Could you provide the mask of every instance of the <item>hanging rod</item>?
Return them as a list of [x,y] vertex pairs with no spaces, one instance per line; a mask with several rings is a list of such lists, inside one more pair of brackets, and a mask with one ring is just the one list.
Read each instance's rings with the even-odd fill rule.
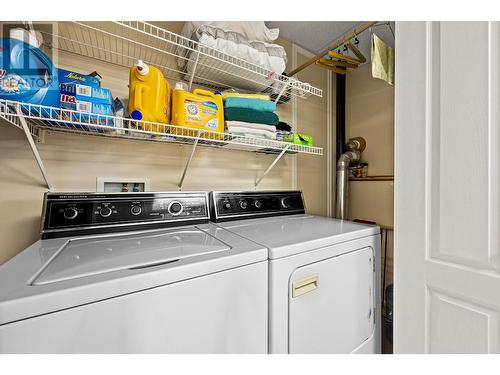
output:
[[304,69],[310,65],[313,64],[321,58],[329,52],[327,51],[333,50],[344,44],[349,41],[353,38],[362,33],[362,32],[375,25],[379,21],[368,21],[359,26],[349,33],[346,34],[340,38],[333,44],[315,56],[308,60],[303,64],[288,73],[288,76],[292,76],[296,74]]

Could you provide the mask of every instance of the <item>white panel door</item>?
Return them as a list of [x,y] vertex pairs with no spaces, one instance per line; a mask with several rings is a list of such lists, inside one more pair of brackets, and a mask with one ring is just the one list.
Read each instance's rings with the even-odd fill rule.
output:
[[396,36],[396,103],[395,276],[394,349],[396,353],[499,353],[500,271],[500,202],[499,197],[500,149],[500,27],[498,22],[398,22]]
[[289,290],[289,353],[296,354],[341,354],[350,353],[371,337],[374,331],[374,303],[375,299],[374,284],[373,251],[370,247],[359,250],[307,265],[296,269],[290,277]]

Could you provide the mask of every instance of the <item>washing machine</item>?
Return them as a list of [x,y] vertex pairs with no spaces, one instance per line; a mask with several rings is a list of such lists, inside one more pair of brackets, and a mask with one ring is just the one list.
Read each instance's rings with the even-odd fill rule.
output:
[[0,267],[0,353],[267,353],[268,281],[267,250],[262,246],[220,228],[209,222],[208,193],[189,192],[185,193],[46,193],[43,207],[41,239]]
[[269,269],[269,353],[380,353],[380,281],[379,273],[380,231],[378,227],[306,214],[303,197],[300,191],[212,192],[210,199],[213,220],[222,228],[268,248]]

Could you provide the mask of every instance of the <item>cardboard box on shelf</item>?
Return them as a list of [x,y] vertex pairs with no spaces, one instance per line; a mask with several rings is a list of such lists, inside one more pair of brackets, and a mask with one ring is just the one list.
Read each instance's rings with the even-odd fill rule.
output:
[[93,115],[98,115],[113,116],[112,96],[110,90],[105,88],[101,88],[99,80],[97,78],[74,72],[62,69],[58,69],[58,74],[60,93],[60,108],[67,109],[85,113],[83,114],[63,115],[65,120],[90,122],[96,124],[113,126],[113,120],[108,118]]

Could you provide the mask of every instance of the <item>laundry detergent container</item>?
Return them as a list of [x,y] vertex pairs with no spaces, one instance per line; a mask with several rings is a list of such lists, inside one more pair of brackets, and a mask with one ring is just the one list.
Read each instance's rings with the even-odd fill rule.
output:
[[[223,133],[224,129],[224,119],[222,95],[201,89],[195,89],[191,94],[191,92],[176,88],[173,90],[172,99],[172,125],[180,126],[212,132],[216,132]],[[217,135],[213,135],[209,133],[211,135],[201,134],[201,136],[211,138],[221,138]],[[176,129],[177,133],[187,134],[189,131],[180,129]]]
[[144,63],[139,59],[138,63],[130,68],[129,85],[129,101],[128,110],[132,119],[150,122],[153,124],[143,123],[139,123],[140,128],[147,131],[160,132],[164,132],[164,126],[155,123],[167,124],[170,119],[170,88],[168,80],[165,79],[161,71],[155,67]]
[[[54,107],[59,107],[59,91],[57,70],[50,59],[39,49],[18,39],[4,38],[0,38],[0,99],[5,100]],[[40,115],[48,118],[50,114],[50,109],[43,108],[39,114],[37,109],[23,104],[21,107],[26,114],[29,110],[31,115]]]

